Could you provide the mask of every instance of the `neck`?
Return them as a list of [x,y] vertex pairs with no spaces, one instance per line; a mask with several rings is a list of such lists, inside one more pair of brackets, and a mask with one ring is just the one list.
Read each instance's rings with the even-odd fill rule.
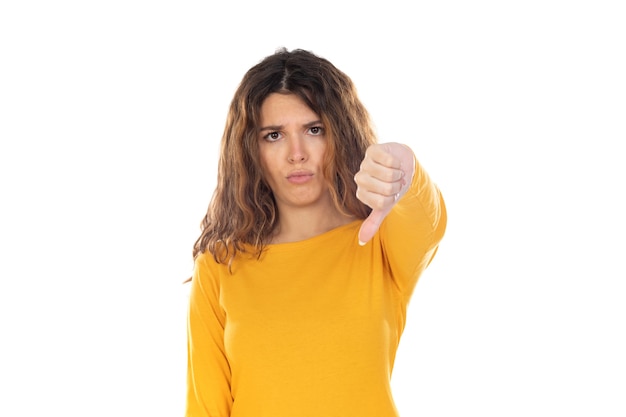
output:
[[283,243],[294,242],[309,239],[355,220],[355,217],[344,215],[334,208],[326,210],[322,210],[308,207],[299,209],[280,210],[280,219],[272,239],[271,243]]

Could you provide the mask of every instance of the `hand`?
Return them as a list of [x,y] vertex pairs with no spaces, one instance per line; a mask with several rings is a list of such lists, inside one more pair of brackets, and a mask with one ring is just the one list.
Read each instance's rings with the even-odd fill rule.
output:
[[372,212],[364,221],[359,231],[359,244],[363,245],[369,241],[378,230],[383,220],[397,202],[406,192],[410,185],[415,169],[415,161],[413,152],[408,146],[397,143],[384,143],[370,146],[367,150],[359,171],[354,178],[357,185],[356,197],[371,208]]

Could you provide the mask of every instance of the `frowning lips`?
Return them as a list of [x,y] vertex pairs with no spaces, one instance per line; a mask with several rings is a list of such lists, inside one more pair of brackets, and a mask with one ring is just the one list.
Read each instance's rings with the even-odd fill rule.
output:
[[314,174],[310,171],[304,170],[296,170],[288,174],[287,179],[289,182],[297,184],[301,184],[306,182],[313,178]]

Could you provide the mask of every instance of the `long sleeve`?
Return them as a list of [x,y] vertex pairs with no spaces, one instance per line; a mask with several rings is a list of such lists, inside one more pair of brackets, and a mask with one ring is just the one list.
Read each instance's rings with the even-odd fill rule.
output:
[[211,271],[207,263],[207,254],[200,254],[196,259],[190,294],[188,318],[188,355],[187,400],[186,417],[229,417],[232,404],[232,399],[230,387],[230,368],[225,354],[224,341],[225,314],[219,303],[220,291],[219,278],[216,271]]
[[438,188],[432,181],[428,174],[416,159],[415,164],[415,170],[410,188],[392,210],[382,223],[380,230],[380,238],[395,282],[406,300],[410,297],[420,275],[429,264],[437,251],[438,245],[445,232],[447,221],[447,215],[444,201]]
[[[215,263],[209,254],[198,258],[193,283],[190,307],[190,352],[188,417],[310,417],[331,416],[354,417],[398,417],[391,393],[390,379],[396,353],[406,318],[406,290],[434,253],[444,221],[441,214],[434,214],[434,196],[419,190],[421,182],[417,176],[408,197],[406,193],[383,222],[384,227],[365,247],[358,245],[358,233],[363,220],[356,220],[306,240],[269,245],[260,257],[240,256],[233,262],[232,275],[228,271],[228,266]],[[419,208],[429,200],[433,206],[427,210]],[[413,246],[408,250],[402,250],[402,244]],[[383,234],[387,246],[380,240]]]

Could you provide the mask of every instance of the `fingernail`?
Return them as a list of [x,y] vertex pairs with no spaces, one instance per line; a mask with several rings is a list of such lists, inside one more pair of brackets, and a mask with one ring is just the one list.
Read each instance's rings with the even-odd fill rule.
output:
[[360,239],[358,242],[360,246],[364,246],[366,243],[367,242],[362,242]]

